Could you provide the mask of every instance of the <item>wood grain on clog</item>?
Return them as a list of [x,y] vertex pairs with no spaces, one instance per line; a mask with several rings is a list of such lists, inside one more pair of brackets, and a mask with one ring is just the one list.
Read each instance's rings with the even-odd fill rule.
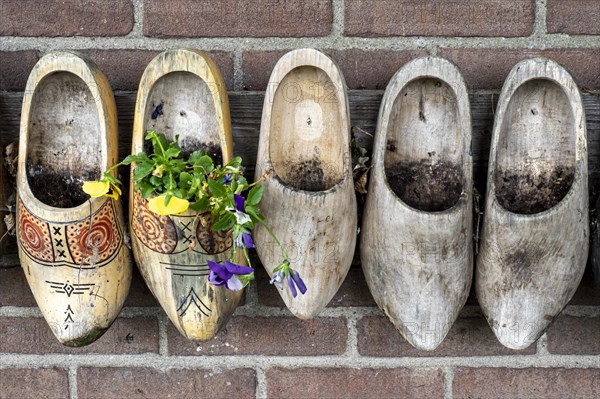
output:
[[403,336],[416,348],[432,351],[442,342],[465,302],[471,285],[473,264],[472,245],[472,209],[473,179],[471,151],[471,116],[468,96],[464,80],[456,67],[445,59],[429,57],[412,61],[397,72],[387,87],[380,110],[373,150],[373,160],[361,232],[360,252],[364,272],[373,297]]
[[[256,167],[256,179],[260,178],[266,171],[272,171],[276,177],[268,177],[263,184],[264,192],[261,209],[267,223],[287,250],[293,268],[299,272],[308,289],[307,294],[293,298],[287,286],[280,293],[289,310],[300,318],[309,319],[317,315],[328,303],[337,291],[345,278],[352,261],[356,239],[356,201],[353,188],[347,91],[343,76],[332,60],[316,50],[302,49],[292,51],[281,58],[272,72],[264,103]],[[278,247],[262,225],[255,228],[255,239],[259,256],[269,275],[282,261]]]
[[569,73],[558,64],[548,59],[529,59],[516,65],[507,78],[499,99],[492,139],[487,186],[487,196],[476,278],[477,297],[487,320],[502,344],[513,349],[524,349],[536,341],[573,296],[583,275],[588,254],[589,237],[587,143],[585,119],[580,92]]
[[90,198],[80,189],[84,180],[100,179],[103,172],[116,163],[118,147],[116,108],[112,92],[105,76],[92,62],[75,53],[55,52],[42,57],[31,72],[23,101],[17,183],[18,193],[17,220],[17,235],[21,265],[40,309],[57,338],[65,345],[79,346],[91,343],[104,333],[117,316],[127,295],[131,279],[131,261],[129,250],[124,243],[124,224],[120,202],[104,197]]
[[[130,220],[134,255],[143,277],[150,289],[180,333],[189,339],[203,341],[213,338],[228,320],[240,301],[243,291],[234,292],[222,287],[215,287],[208,282],[208,260],[220,262],[231,257],[233,249],[231,235],[211,231],[210,218],[189,210],[179,216],[158,216],[148,209],[146,200],[131,185],[130,194]],[[151,61],[141,78],[135,111],[132,145],[132,153],[136,154],[150,149],[144,139],[147,131],[152,130],[166,135],[171,142],[177,135],[184,156],[196,150],[203,150],[212,157],[216,165],[229,162],[233,155],[228,99],[225,85],[217,66],[205,52],[193,50],[178,49],[163,52]],[[237,263],[245,262],[240,256]]]

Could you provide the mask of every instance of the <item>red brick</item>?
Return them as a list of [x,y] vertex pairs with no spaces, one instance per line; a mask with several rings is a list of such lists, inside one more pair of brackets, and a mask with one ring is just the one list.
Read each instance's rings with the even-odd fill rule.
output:
[[68,379],[66,370],[57,368],[44,368],[42,369],[0,369],[0,398],[5,399],[37,399],[41,398],[48,399],[64,399],[69,398],[69,392]]
[[36,51],[17,51],[15,52],[0,52],[0,90],[13,91],[24,91],[31,70],[37,62],[39,58]]
[[437,0],[364,0],[345,2],[345,34],[351,36],[375,37],[380,36],[502,36],[506,37],[527,36],[532,33],[535,11],[534,0],[514,0],[509,2],[498,0],[455,0],[451,1]]
[[444,384],[442,371],[438,369],[353,369],[331,368],[306,368],[302,369],[271,369],[266,372],[267,384],[267,395],[271,398],[294,398],[292,397],[351,399],[359,398],[363,399],[374,398],[378,399],[389,398],[424,398],[431,399],[444,397]]
[[0,268],[0,306],[6,306],[29,307],[37,306],[21,267],[12,267],[7,269]]
[[305,0],[298,2],[263,0],[248,1],[242,0],[205,0],[198,2],[191,0],[173,0],[169,1],[153,0],[144,0],[144,32],[145,36],[166,37],[296,37],[327,36],[332,30],[333,16],[331,0]]
[[66,347],[60,344],[43,318],[0,317],[0,353],[42,354],[47,353],[68,353],[72,354],[91,353],[141,354],[149,352],[158,353],[158,323],[155,318],[147,317],[123,318],[117,319],[104,335],[95,342],[87,346],[79,348]]
[[556,319],[547,332],[548,342],[548,351],[555,354],[576,355],[600,355],[600,317],[578,317],[562,315]]
[[472,368],[462,368],[455,371],[453,386],[453,399],[468,398],[488,399],[533,398],[547,399],[560,398],[590,398],[597,397],[600,393],[600,369],[549,369],[535,368],[523,369],[489,368],[476,369]]
[[254,371],[249,369],[238,369],[219,372],[208,370],[173,369],[165,371],[147,368],[83,368],[78,371],[78,399],[98,399],[115,398],[142,399],[187,398],[254,398],[256,384]]
[[5,0],[0,3],[0,36],[122,36],[127,34],[132,30],[134,21],[132,1],[128,0],[111,0],[107,1],[91,0],[45,0],[43,4],[36,0]]
[[571,0],[567,1],[561,0],[548,0],[547,7],[547,29],[549,33],[584,34],[595,35],[600,34],[600,3],[596,0]]
[[397,71],[401,67],[408,62],[419,57],[426,56],[427,52],[420,50],[412,50],[400,51],[382,50],[368,51],[352,49],[353,50],[331,50],[326,52],[339,64],[344,76],[349,89],[377,89],[384,90],[392,77]]
[[[344,75],[348,88],[353,89],[385,89],[390,79],[402,65],[415,58],[427,55],[426,51],[416,50],[397,51],[381,50],[368,51],[353,49],[351,50],[325,50],[325,52],[337,62]],[[247,52],[243,53],[244,90],[265,90],[267,86],[272,71],[276,63],[286,52],[282,51],[266,51],[262,52]]]
[[242,58],[243,74],[243,88],[246,90],[256,91],[257,90],[265,90],[268,84],[270,76],[277,62],[287,51],[260,51],[258,52],[244,52]]
[[[135,50],[84,50],[82,52],[88,55],[108,77],[113,90],[130,90],[137,91],[141,77],[148,64],[159,52],[157,51]],[[228,89],[233,89],[233,62],[231,53],[220,51],[209,52],[209,54],[218,65],[226,83]]]
[[169,326],[169,353],[175,355],[255,355],[278,356],[314,356],[337,355],[343,354],[346,348],[347,333],[346,320],[342,318],[328,318],[322,317],[306,321],[291,317],[257,317],[235,316],[229,322],[226,327],[216,338],[206,342],[198,343],[191,343],[181,336],[173,326]]
[[386,317],[374,316],[361,318],[357,325],[358,335],[358,349],[360,354],[364,356],[389,357],[406,357],[465,356],[489,356],[512,355],[526,355],[535,353],[535,344],[522,351],[517,351],[506,348],[498,342],[484,317],[460,317],[453,325],[445,338],[435,351],[425,351],[416,349],[405,340]]
[[[362,269],[353,267],[349,272],[341,287],[328,305],[328,307],[344,307],[355,306],[359,307],[372,306],[376,306],[365,280]],[[255,271],[259,302],[262,305],[273,307],[286,307],[275,286],[270,284],[268,275],[262,266],[258,266]]]
[[542,50],[520,49],[487,49],[439,49],[438,55],[446,58],[457,64],[466,80],[469,89],[500,89],[513,66],[521,60],[536,57],[546,57],[558,62],[570,72],[578,85],[588,88],[600,88],[600,69],[594,66],[600,65],[600,49],[554,49]]

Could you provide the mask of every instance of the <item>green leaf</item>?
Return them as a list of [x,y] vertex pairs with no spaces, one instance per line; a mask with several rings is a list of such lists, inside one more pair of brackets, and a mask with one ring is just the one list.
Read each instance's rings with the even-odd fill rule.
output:
[[154,169],[154,165],[146,163],[138,163],[134,171],[134,181],[140,181],[152,173]]
[[229,230],[234,227],[236,219],[234,215],[230,212],[227,212],[223,215],[213,224],[212,229],[214,231],[225,231]]
[[122,182],[118,179],[112,176],[110,171],[106,171],[103,175],[103,179],[102,180],[106,181],[115,185],[122,185]]
[[189,157],[189,163],[193,165],[199,158],[206,155],[204,151],[200,150],[196,151],[194,151]]
[[248,184],[247,179],[243,176],[238,176],[237,178],[237,182],[239,187],[246,186]]
[[250,204],[255,205],[259,204],[262,198],[264,189],[261,185],[257,185],[252,188],[249,193],[246,202]]
[[[165,157],[165,151],[169,146],[168,140],[167,140],[165,135],[161,133],[157,134],[155,133],[153,137],[151,137],[153,148],[153,153],[161,157]],[[147,137],[151,135],[149,133],[149,135]]]
[[192,164],[194,168],[201,168],[205,174],[207,174],[211,173],[214,169],[214,165],[213,161],[210,156],[206,155],[202,155],[196,159],[195,160]]
[[171,145],[165,151],[165,157],[168,158],[177,158],[179,155],[181,151],[178,147]]
[[223,197],[227,195],[227,192],[223,184],[211,179],[209,179],[207,183],[212,196],[215,197]]
[[163,186],[163,179],[156,176],[151,176],[149,179],[149,181],[152,185],[156,187],[160,187]]
[[183,172],[179,174],[179,182],[178,186],[181,188],[186,188],[191,187],[192,179],[192,175],[186,172]]
[[205,196],[199,200],[195,202],[191,203],[189,207],[193,210],[201,213],[206,211],[209,207],[209,201],[208,197]]
[[143,198],[146,199],[154,192],[154,186],[147,182],[141,182],[141,184],[137,187],[135,188],[140,190]]

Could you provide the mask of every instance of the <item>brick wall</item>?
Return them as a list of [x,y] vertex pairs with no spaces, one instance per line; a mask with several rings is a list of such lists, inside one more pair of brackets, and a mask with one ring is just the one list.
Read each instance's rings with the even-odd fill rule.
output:
[[[434,352],[417,351],[401,338],[372,300],[359,265],[355,265],[330,306],[314,321],[301,321],[289,315],[263,271],[224,332],[212,341],[200,344],[187,343],[174,329],[137,274],[122,315],[100,341],[78,350],[58,345],[40,314],[19,267],[0,269],[0,398],[186,398],[199,397],[446,398],[597,397],[600,393],[600,290],[594,287],[588,270],[574,299],[538,343],[523,351],[511,351],[498,344],[472,296],[443,344]],[[455,62],[463,72],[471,92],[479,95],[496,94],[513,65],[523,58],[540,55],[553,58],[565,66],[588,95],[588,120],[596,121],[589,134],[597,145],[600,138],[600,3],[596,0],[301,0],[201,0],[45,0],[0,0],[0,146],[4,146],[18,136],[18,101],[32,66],[45,51],[76,48],[91,57],[105,72],[118,96],[121,141],[127,142],[131,126],[133,92],[148,61],[161,50],[178,47],[193,47],[210,51],[223,72],[235,106],[241,109],[246,97],[240,92],[264,90],[273,65],[284,52],[301,46],[323,49],[339,63],[351,90],[383,90],[393,73],[408,60],[427,54],[443,56]],[[255,145],[248,137],[256,139],[260,108],[253,105],[252,124],[235,123],[240,116],[232,112],[236,150]],[[485,133],[493,121],[493,107],[487,119],[475,120],[474,127]],[[356,113],[352,119],[366,118],[371,129],[376,113],[365,117]]]

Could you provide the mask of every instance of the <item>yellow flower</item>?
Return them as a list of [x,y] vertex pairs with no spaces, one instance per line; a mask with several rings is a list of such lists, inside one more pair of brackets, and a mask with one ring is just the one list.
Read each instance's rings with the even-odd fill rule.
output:
[[102,180],[100,181],[88,181],[84,182],[82,189],[86,193],[92,197],[99,197],[105,195],[105,196],[113,198],[117,200],[122,193],[120,188],[116,185],[106,181]]
[[189,201],[172,196],[166,206],[165,203],[166,196],[164,194],[153,198],[148,201],[148,206],[151,211],[159,215],[163,215],[164,216],[174,214],[180,214],[187,210],[189,206]]
[[105,181],[85,181],[82,187],[83,191],[92,197],[99,197],[107,194],[110,188],[110,184]]
[[105,194],[106,196],[114,198],[116,200],[118,200],[119,197],[122,193],[121,189],[116,185],[112,183],[110,183],[110,186],[111,192]]

